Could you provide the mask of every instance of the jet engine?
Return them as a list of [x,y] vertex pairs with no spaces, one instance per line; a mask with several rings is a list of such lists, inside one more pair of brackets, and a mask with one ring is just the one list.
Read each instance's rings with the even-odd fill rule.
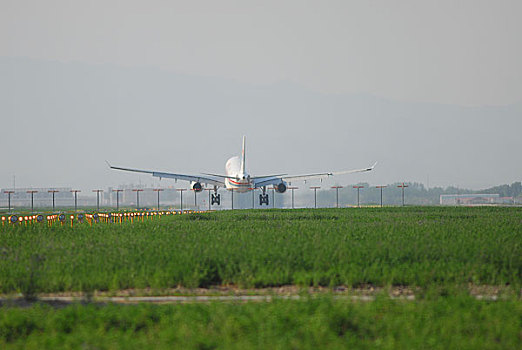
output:
[[279,183],[274,185],[275,191],[279,193],[283,193],[286,192],[287,188],[287,186],[286,182],[282,181]]
[[202,186],[200,182],[191,182],[191,186],[192,190],[194,190],[196,192],[201,192],[203,190]]

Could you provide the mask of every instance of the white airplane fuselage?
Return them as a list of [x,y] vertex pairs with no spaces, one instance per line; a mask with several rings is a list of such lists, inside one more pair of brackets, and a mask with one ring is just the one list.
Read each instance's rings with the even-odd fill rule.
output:
[[250,176],[241,166],[241,161],[239,157],[236,156],[231,158],[226,162],[225,169],[225,173],[227,177],[225,180],[225,186],[227,190],[233,190],[236,192],[246,192],[252,189],[253,186],[251,181]]

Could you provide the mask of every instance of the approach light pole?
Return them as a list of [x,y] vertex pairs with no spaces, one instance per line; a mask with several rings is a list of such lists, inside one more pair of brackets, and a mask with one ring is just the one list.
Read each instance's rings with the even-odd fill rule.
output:
[[8,211],[10,214],[11,210],[11,194],[15,193],[16,192],[11,190],[7,190],[3,192],[8,195]]
[[39,191],[33,190],[28,190],[30,191],[25,191],[30,194],[31,194],[31,213],[35,212],[34,211],[34,194],[38,192]]
[[339,208],[339,189],[344,187],[342,186],[332,186],[331,188],[336,190],[336,208]]
[[404,181],[401,185],[400,185],[396,187],[401,188],[402,192],[402,206],[406,205],[405,204],[404,189],[407,187],[409,187],[409,185],[405,185]]
[[275,206],[275,187],[273,187],[269,189],[273,190],[272,191],[272,207],[274,210]]
[[[95,189],[97,190],[92,190],[92,192],[96,192],[97,194],[97,210],[99,213],[99,196],[100,192],[103,192],[103,190],[99,189]],[[54,195],[53,197],[53,205],[54,203]]]
[[203,190],[208,191],[208,209],[210,212],[211,208],[211,191],[215,191],[214,190],[213,188],[206,188]]
[[318,188],[319,190],[320,186],[311,186],[310,189],[314,190],[314,208],[317,208],[317,195],[316,193]]
[[375,186],[375,187],[380,189],[380,205],[382,209],[383,206],[383,188],[385,188],[388,186],[384,185],[378,185],[380,186]]
[[297,187],[293,187],[291,186],[287,188],[291,190],[291,208],[294,209],[294,190],[299,188]]
[[360,186],[356,185],[358,186],[354,186],[352,187],[357,189],[357,205],[360,209],[360,189],[363,188],[364,188],[364,186]]
[[165,189],[158,188],[157,189],[153,189],[154,192],[157,192],[157,209],[159,212],[160,208],[160,192],[164,190]]
[[183,191],[186,191],[186,189],[177,189],[175,190],[180,192],[180,208],[182,214],[183,212]]
[[75,212],[77,212],[77,193],[82,191],[78,190],[71,190],[70,192],[74,193],[74,204]]
[[124,191],[121,189],[113,189],[113,192],[116,192],[116,201],[117,211],[119,211],[119,193]]
[[234,207],[234,188],[231,188],[231,208],[233,211]]
[[136,192],[137,201],[136,203],[136,207],[138,211],[139,209],[139,193],[144,191],[142,190],[144,189],[134,189],[131,191]]
[[255,207],[255,188],[249,188],[250,191],[251,189],[252,195],[252,209],[256,208]]
[[49,190],[48,193],[52,193],[52,207],[54,213],[55,210],[55,193],[57,193],[60,191],[56,190]]
[[197,195],[198,191],[196,189],[192,189],[190,190],[194,191],[194,205],[195,209],[199,208],[197,206]]

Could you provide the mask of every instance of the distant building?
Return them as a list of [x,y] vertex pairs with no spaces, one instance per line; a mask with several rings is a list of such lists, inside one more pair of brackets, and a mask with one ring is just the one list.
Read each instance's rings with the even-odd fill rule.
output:
[[493,204],[497,204],[506,203],[500,198],[499,194],[450,194],[448,195],[440,195],[440,205],[470,205]]

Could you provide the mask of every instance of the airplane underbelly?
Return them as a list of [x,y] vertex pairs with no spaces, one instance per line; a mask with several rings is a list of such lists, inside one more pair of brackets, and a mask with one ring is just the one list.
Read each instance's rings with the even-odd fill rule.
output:
[[251,183],[247,182],[240,182],[229,179],[226,179],[225,183],[227,191],[228,190],[234,190],[234,192],[248,192],[251,188],[252,187]]

